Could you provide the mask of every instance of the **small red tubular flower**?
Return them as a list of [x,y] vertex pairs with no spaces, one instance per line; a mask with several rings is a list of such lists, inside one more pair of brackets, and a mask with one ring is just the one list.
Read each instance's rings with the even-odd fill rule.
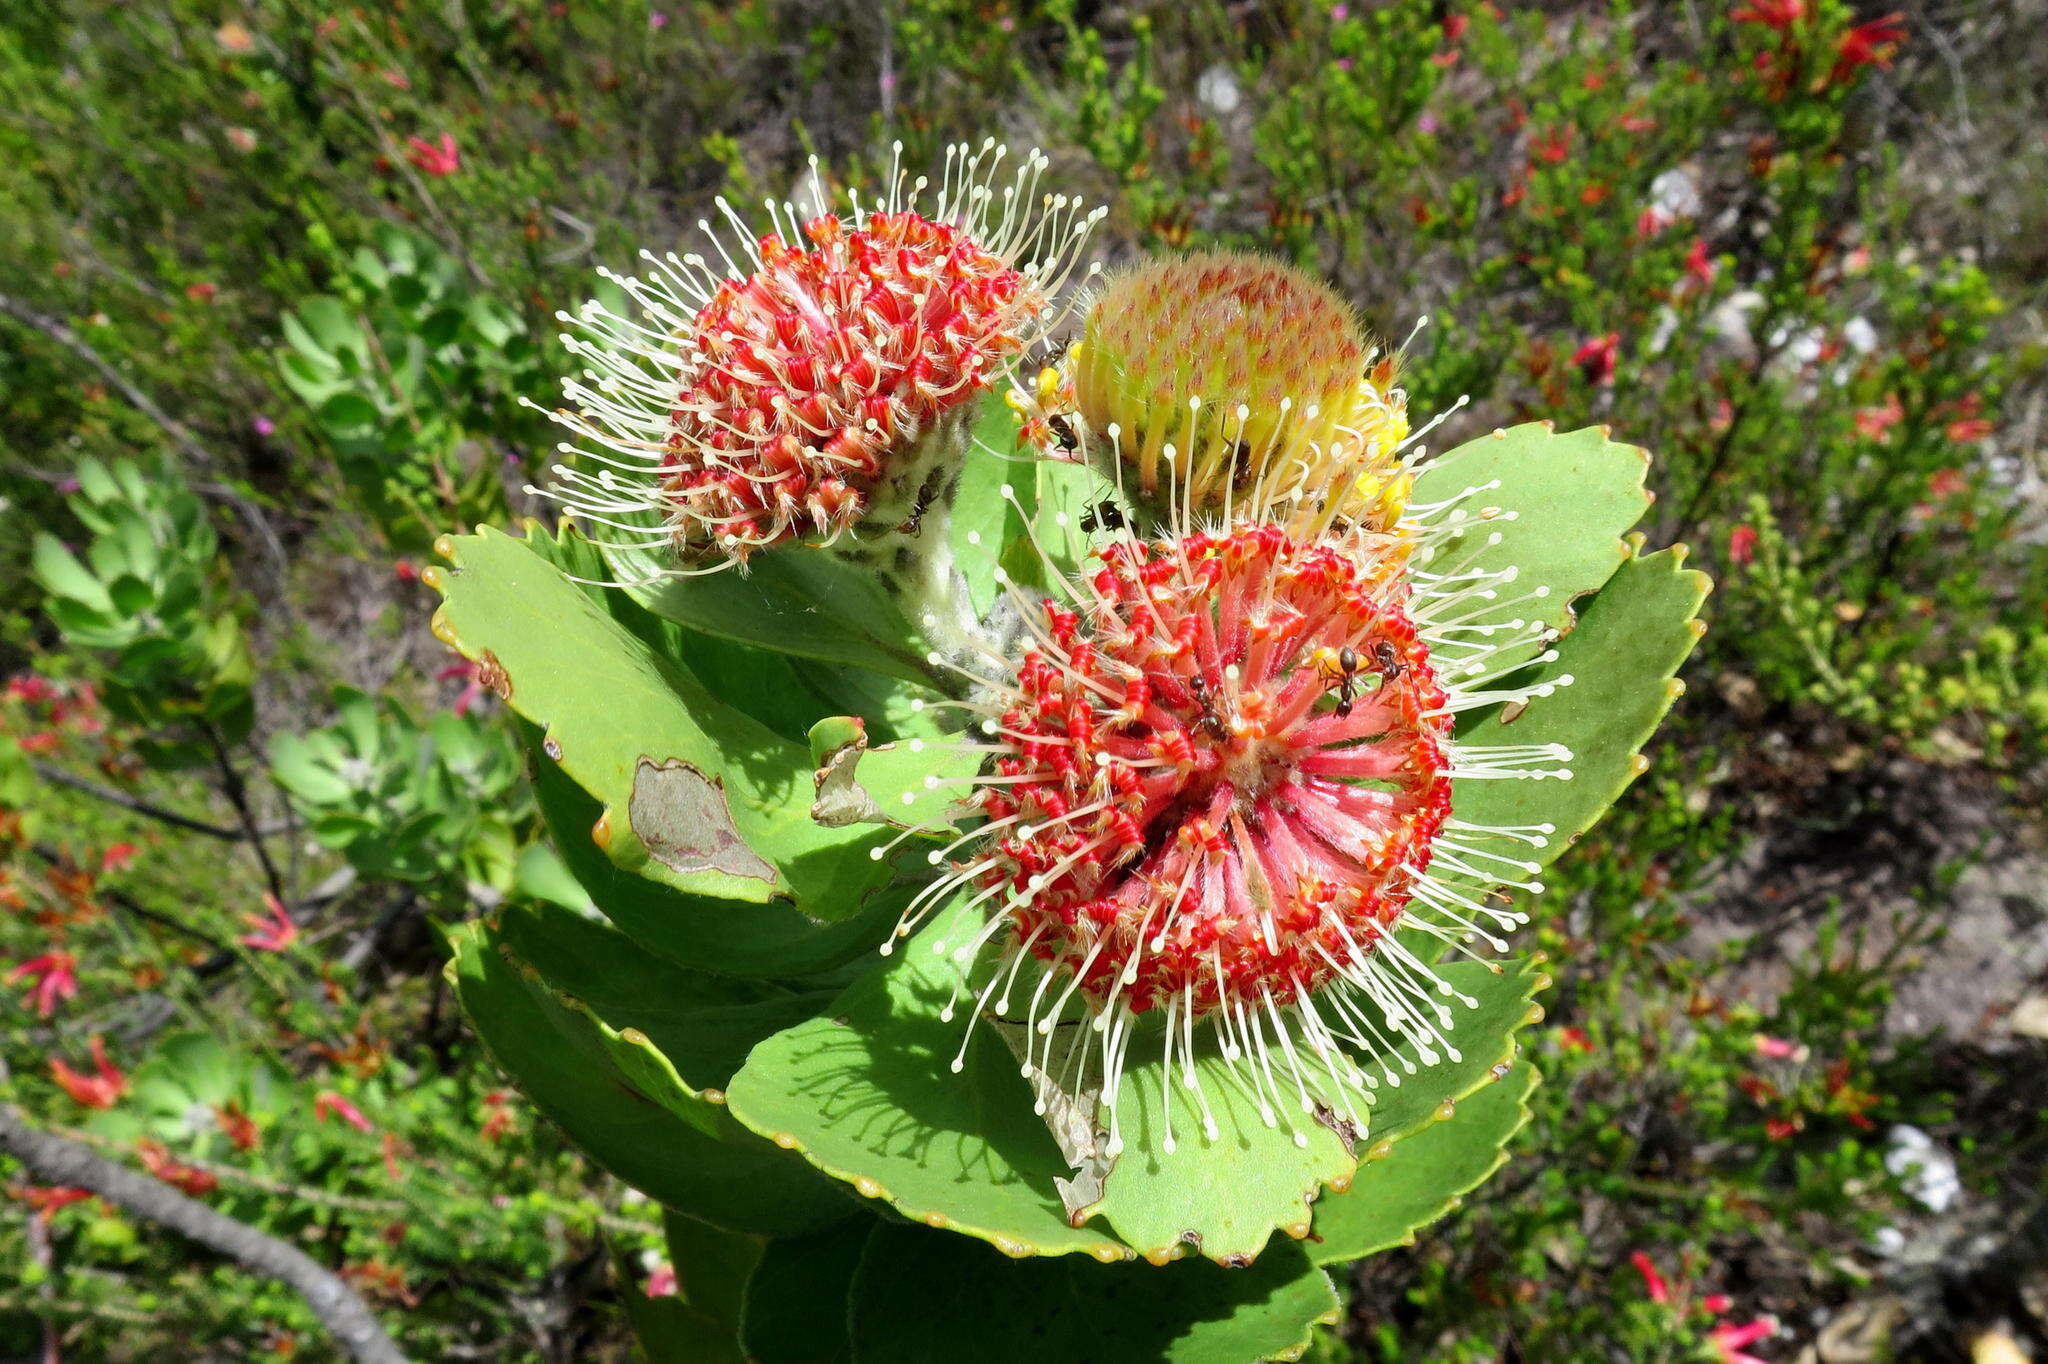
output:
[[1891,60],[1905,36],[1902,13],[1895,13],[1847,29],[1838,40],[1836,60],[1828,77],[1828,84],[1840,84],[1850,79],[1859,68],[1866,66],[1889,68]]
[[1716,273],[1716,265],[1710,256],[1704,239],[1695,238],[1685,258],[1686,275],[1703,286],[1712,283]]
[[[654,270],[644,281],[606,274],[638,304],[638,321],[586,304],[564,344],[593,366],[565,388],[578,410],[554,415],[593,444],[589,469],[558,468],[551,495],[596,533],[624,532],[610,547],[643,554],[664,548],[714,569],[740,563],[757,550],[802,537],[828,545],[863,524],[915,533],[942,463],[958,456],[968,404],[1044,335],[1054,316],[1050,300],[1075,266],[1080,244],[1098,216],[1064,195],[1040,198],[1035,187],[1047,162],[1033,152],[1000,190],[992,184],[1005,155],[990,142],[979,151],[955,147],[930,217],[918,207],[923,177],[907,186],[899,172],[878,204],[842,219],[824,205],[770,204],[773,231],[718,250],[719,259],[642,253]],[[727,220],[742,228],[738,213],[720,201]]]
[[1766,1058],[1782,1060],[1799,1057],[1803,1049],[1797,1044],[1787,1040],[1759,1033],[1752,1036],[1752,1049]]
[[460,169],[459,147],[451,134],[444,132],[433,143],[417,136],[409,138],[407,158],[416,168],[429,175],[440,177],[452,174]]
[[236,1103],[232,1102],[214,1109],[215,1120],[219,1128],[238,1151],[250,1151],[260,1144],[260,1133],[255,1121]]
[[339,1118],[344,1122],[362,1132],[367,1133],[374,1130],[374,1126],[356,1105],[335,1091],[325,1090],[316,1094],[314,1105],[316,1119],[324,1121],[331,1115]]
[[1804,0],[1757,0],[1757,3],[1748,4],[1731,12],[1729,17],[1733,22],[1756,24],[1781,33],[1786,32],[1805,15]]
[[[1514,574],[1409,579],[1398,535],[1362,529],[1305,539],[1272,521],[1145,542],[1125,535],[1095,551],[1093,570],[1065,587],[1069,602],[1029,598],[1002,573],[1030,636],[1001,677],[980,679],[987,769],[969,781],[984,818],[977,855],[930,885],[905,915],[899,937],[958,893],[986,910],[966,942],[939,941],[932,949],[971,964],[988,942],[1003,944],[972,1015],[1011,1017],[1013,992],[1025,991],[1026,1073],[1099,1085],[1110,1157],[1122,1150],[1117,1104],[1135,1021],[1160,1018],[1165,1075],[1178,1065],[1208,1141],[1218,1125],[1193,1067],[1195,1026],[1213,1027],[1270,1127],[1287,1114],[1333,1113],[1363,1130],[1363,1107],[1396,1066],[1415,1073],[1388,1036],[1408,1044],[1423,1066],[1457,1054],[1445,999],[1469,1002],[1418,959],[1391,930],[1506,946],[1495,932],[1527,917],[1431,877],[1533,874],[1536,864],[1490,850],[1496,838],[1542,847],[1553,829],[1469,825],[1451,817],[1452,777],[1567,776],[1554,744],[1468,750],[1452,735],[1463,708],[1548,694],[1569,677],[1523,690],[1486,688],[1496,648],[1554,637],[1541,625],[1519,620],[1470,636],[1444,619],[1493,599]],[[1091,1025],[1062,1028],[1071,1004]],[[1348,1048],[1379,1057],[1376,1076]],[[1169,1110],[1160,1149],[1175,1149]]]
[[1753,559],[1759,532],[1745,523],[1731,529],[1728,542],[1728,556],[1731,563],[1740,566],[1749,564]]
[[1709,1332],[1708,1340],[1716,1351],[1722,1364],[1768,1364],[1759,1357],[1746,1353],[1746,1347],[1775,1334],[1779,1326],[1774,1318],[1765,1317],[1741,1326],[1723,1322],[1717,1325]]
[[90,1190],[65,1186],[16,1186],[8,1189],[9,1195],[35,1209],[38,1223],[47,1225],[62,1208],[93,1197]]
[[106,873],[117,873],[127,870],[138,854],[139,850],[136,845],[128,842],[117,842],[106,849],[101,856],[101,872]]
[[192,1197],[201,1197],[219,1188],[219,1178],[211,1172],[175,1159],[163,1142],[146,1138],[136,1142],[136,1152],[149,1173]]
[[1629,1260],[1644,1282],[1646,1293],[1652,1302],[1662,1304],[1670,1302],[1670,1293],[1666,1282],[1647,1253],[1640,1249],[1630,1253]]
[[78,988],[75,972],[77,959],[69,952],[58,951],[43,954],[20,963],[5,978],[11,984],[27,981],[32,984],[24,1002],[36,1010],[38,1016],[47,1018],[53,1013],[58,1003],[76,995]]
[[89,1076],[78,1073],[60,1059],[53,1059],[50,1064],[53,1080],[77,1102],[93,1109],[110,1109],[128,1090],[128,1082],[124,1074],[109,1061],[102,1038],[94,1037],[89,1044],[97,1072]]
[[1571,363],[1578,368],[1588,383],[1606,385],[1612,382],[1617,366],[1619,335],[1616,331],[1586,341],[1571,355]]
[[264,915],[246,914],[241,917],[254,931],[238,939],[243,945],[259,951],[284,952],[298,939],[299,929],[282,903],[267,892],[264,896],[265,911]]

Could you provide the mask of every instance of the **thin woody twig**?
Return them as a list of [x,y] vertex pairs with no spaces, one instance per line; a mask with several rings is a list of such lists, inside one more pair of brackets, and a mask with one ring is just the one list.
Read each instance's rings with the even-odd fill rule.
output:
[[129,1213],[168,1228],[236,1261],[249,1271],[279,1280],[297,1291],[348,1357],[366,1364],[404,1364],[405,1358],[359,1295],[340,1278],[291,1245],[225,1215],[163,1183],[108,1160],[83,1144],[31,1127],[12,1105],[0,1105],[0,1149],[19,1160],[36,1179],[59,1186],[84,1188]]
[[[39,777],[166,824],[226,841],[240,842],[249,838],[251,832],[245,828],[223,826],[173,811],[138,797],[92,781],[41,760],[32,760],[32,766]],[[256,832],[263,837],[286,832],[287,824],[274,821],[257,827]]]

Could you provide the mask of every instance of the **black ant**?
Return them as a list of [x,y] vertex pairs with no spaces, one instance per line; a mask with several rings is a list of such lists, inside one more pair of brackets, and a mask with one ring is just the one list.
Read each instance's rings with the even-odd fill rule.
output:
[[1124,514],[1110,499],[1105,498],[1098,503],[1085,509],[1080,516],[1080,528],[1086,533],[1095,533],[1101,530],[1122,531],[1127,524]]
[[1228,729],[1215,712],[1212,702],[1210,688],[1206,679],[1198,674],[1187,678],[1188,686],[1203,713],[1195,726],[1196,730],[1219,742],[1227,741],[1229,737]]
[[936,472],[920,485],[910,516],[896,528],[899,534],[914,535],[919,533],[923,516],[928,512],[938,496],[940,480]]
[[[1333,713],[1340,718],[1349,717],[1358,698],[1357,688],[1362,671],[1362,661],[1356,648],[1346,646],[1338,650],[1319,649],[1315,657],[1315,668],[1323,678],[1338,685],[1338,699]],[[1378,686],[1383,687],[1403,676],[1407,669],[1394,646],[1387,640],[1374,642],[1371,651],[1374,669],[1378,674]]]
[[1319,675],[1338,684],[1339,698],[1334,712],[1340,719],[1351,715],[1356,698],[1356,690],[1361,664],[1356,648],[1346,646],[1334,652],[1326,648],[1317,651],[1315,663]]
[[1046,425],[1059,449],[1064,453],[1070,454],[1080,449],[1080,439],[1074,428],[1072,420],[1067,414],[1057,413],[1046,419]]

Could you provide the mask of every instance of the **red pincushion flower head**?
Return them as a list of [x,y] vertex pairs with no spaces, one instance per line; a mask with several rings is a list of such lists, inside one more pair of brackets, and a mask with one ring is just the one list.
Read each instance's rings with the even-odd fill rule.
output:
[[[1550,826],[1481,827],[1455,818],[1453,777],[1562,778],[1568,753],[1554,745],[1469,748],[1452,737],[1453,717],[1466,709],[1546,695],[1570,677],[1519,688],[1488,686],[1552,636],[1540,623],[1469,624],[1477,598],[1493,607],[1514,573],[1416,572],[1386,536],[1363,527],[1309,539],[1267,520],[1142,540],[1127,531],[1103,547],[1063,600],[1027,598],[1003,575],[1028,636],[996,677],[981,678],[971,701],[989,757],[971,783],[983,824],[959,841],[975,848],[911,904],[898,936],[961,895],[986,916],[970,941],[937,944],[966,964],[992,939],[1004,948],[987,979],[975,985],[974,1014],[1026,1019],[1025,1073],[1042,1085],[1055,1072],[1099,1085],[1112,1157],[1121,1149],[1116,1102],[1134,1038],[1152,1038],[1213,1140],[1217,1126],[1195,1070],[1196,1025],[1210,1026],[1269,1124],[1322,1107],[1364,1128],[1363,1103],[1415,1061],[1388,1056],[1404,1041],[1425,1066],[1448,1054],[1453,992],[1392,930],[1412,928],[1460,944],[1523,920],[1485,896],[1494,883],[1527,886],[1535,864],[1494,852],[1501,838],[1542,847]],[[1380,1055],[1375,1075],[1350,1048]],[[1078,1011],[1092,1027],[1059,1028]],[[1170,1112],[1162,1150],[1174,1150]]]
[[638,318],[623,317],[595,300],[567,321],[584,333],[563,339],[591,367],[565,387],[575,409],[554,415],[589,441],[585,468],[559,468],[551,495],[586,525],[624,536],[614,549],[674,552],[685,564],[661,563],[654,577],[741,565],[757,550],[795,539],[830,544],[861,528],[915,530],[964,448],[969,400],[1001,379],[1057,320],[1054,301],[1100,211],[1084,212],[1076,199],[1036,191],[1047,161],[1034,151],[1011,170],[992,140],[977,150],[954,146],[934,204],[920,204],[928,181],[893,174],[885,198],[842,217],[828,209],[813,170],[813,205],[767,204],[772,231],[757,237],[723,199],[719,206],[742,243],[730,250],[703,221],[717,257],[642,254],[653,268],[646,280],[603,273],[637,304]]

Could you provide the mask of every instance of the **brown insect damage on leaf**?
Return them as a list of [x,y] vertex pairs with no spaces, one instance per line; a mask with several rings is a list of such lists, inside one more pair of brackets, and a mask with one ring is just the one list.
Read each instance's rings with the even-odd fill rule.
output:
[[813,820],[826,827],[836,828],[854,824],[880,822],[885,818],[878,804],[856,779],[856,767],[868,748],[865,725],[856,719],[846,739],[823,754],[820,765],[814,772],[815,798],[811,810]]
[[683,873],[713,871],[775,883],[778,871],[747,844],[736,827],[722,784],[679,758],[659,763],[642,756],[637,766],[628,809],[629,824],[651,856],[672,870]]
[[1044,1120],[1062,1155],[1075,1172],[1072,1178],[1054,1177],[1054,1182],[1071,1226],[1081,1227],[1104,1196],[1106,1180],[1117,1162],[1106,1154],[1095,1119],[1100,1096],[1096,1087],[1070,1094],[1033,1061],[1031,1042],[1026,1029],[1015,1022],[997,1019],[992,1023],[1015,1057],[1025,1067],[1036,1098],[1045,1104]]
[[503,702],[509,702],[513,694],[513,686],[510,678],[497,656],[491,649],[485,649],[475,663],[476,679],[479,684],[489,689]]
[[1339,1115],[1327,1105],[1317,1103],[1314,1110],[1314,1117],[1316,1121],[1334,1133],[1343,1143],[1348,1154],[1356,1156],[1358,1143],[1363,1132],[1357,1123]]

